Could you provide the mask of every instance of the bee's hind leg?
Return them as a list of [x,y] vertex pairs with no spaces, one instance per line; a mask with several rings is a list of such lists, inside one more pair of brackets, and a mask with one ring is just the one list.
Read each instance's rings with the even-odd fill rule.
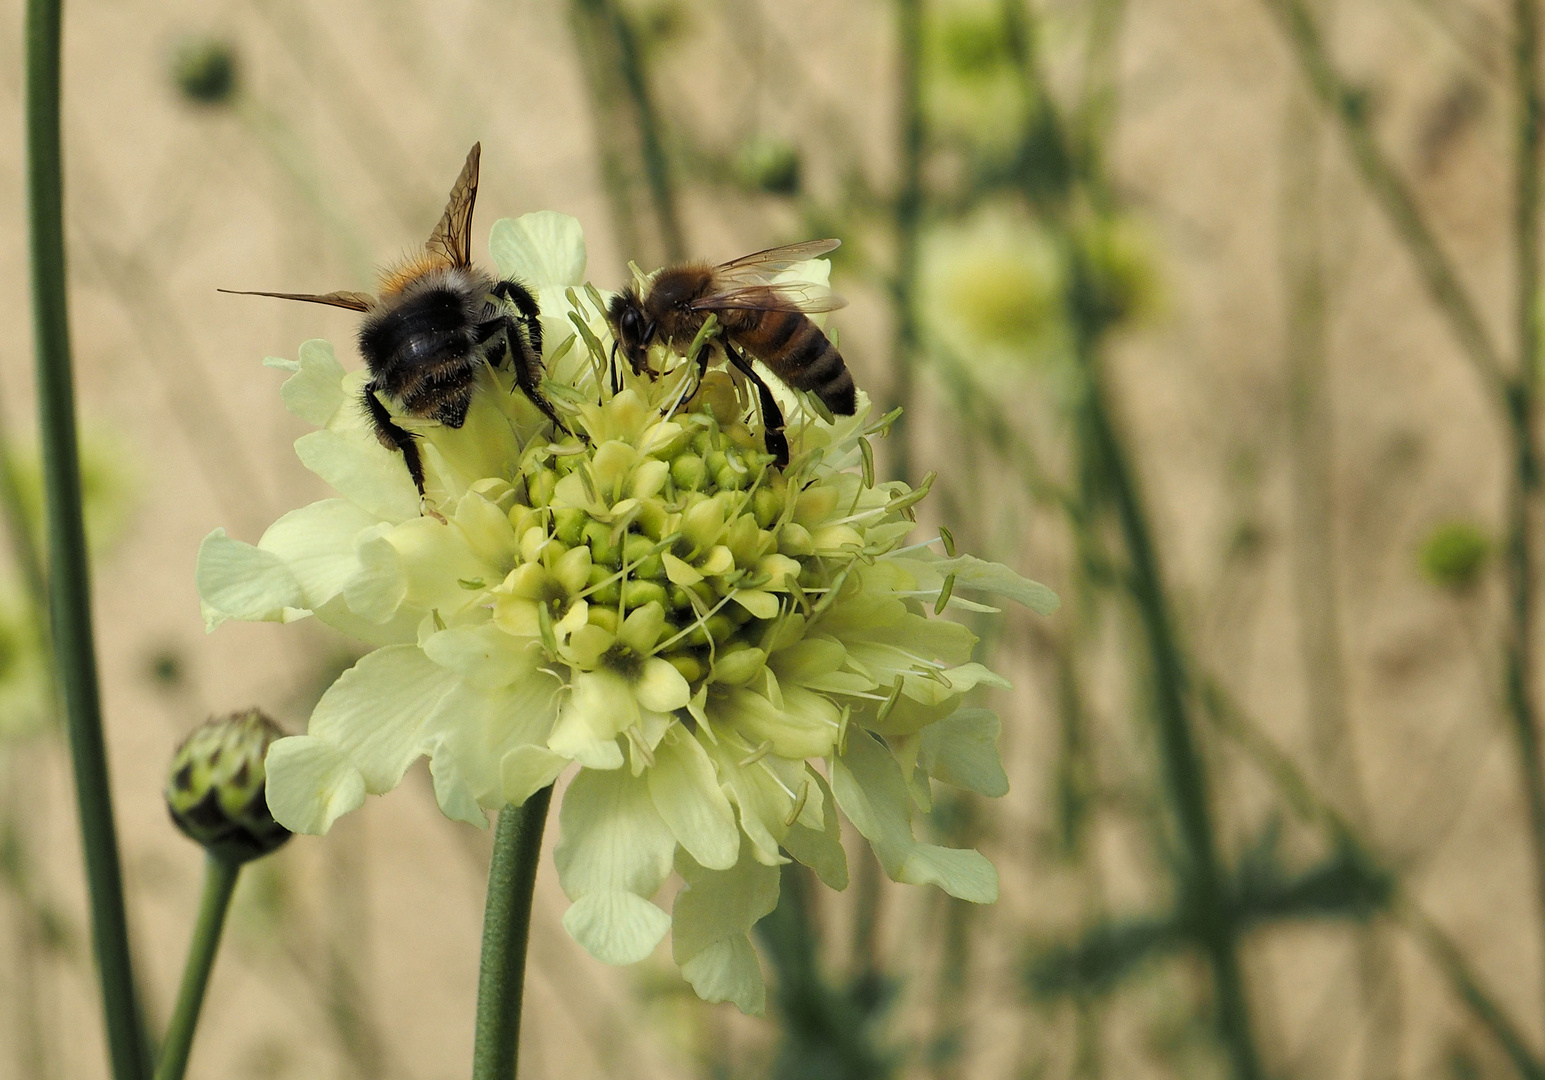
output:
[[368,382],[361,392],[361,398],[370,417],[376,436],[384,446],[401,453],[419,494],[421,503],[432,516],[440,517],[433,509],[428,508],[424,469],[415,436],[396,424],[390,413],[376,395],[376,387]]
[[485,345],[502,333],[512,361],[516,383],[526,396],[553,424],[556,429],[569,431],[540,389],[542,369],[539,349],[541,337],[539,328],[534,336],[521,334],[521,326],[510,316],[504,315],[484,323],[478,329],[475,340],[478,345]]
[[790,450],[784,431],[784,417],[770,389],[757,373],[749,360],[726,341],[724,347],[730,362],[756,386],[764,423],[764,438],[767,451],[774,456],[776,468],[783,469],[789,464]]

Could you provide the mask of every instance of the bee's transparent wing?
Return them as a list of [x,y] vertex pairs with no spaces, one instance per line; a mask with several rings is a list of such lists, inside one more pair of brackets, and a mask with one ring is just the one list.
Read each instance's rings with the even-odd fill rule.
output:
[[306,294],[218,289],[217,291],[228,294],[261,296],[326,305],[362,312],[366,312],[375,306],[376,300],[370,294],[348,291],[337,291],[326,294]]
[[791,311],[809,314],[833,311],[846,305],[846,300],[825,286],[816,283],[796,281],[742,285],[728,284],[722,281],[716,281],[717,290],[693,302],[694,310],[737,309],[775,311]]
[[448,203],[442,217],[425,245],[427,251],[444,256],[454,267],[467,267],[471,261],[471,224],[478,186],[480,155],[480,143],[475,143],[469,152],[463,167],[451,191]]
[[840,239],[829,238],[809,241],[762,250],[725,263],[716,268],[715,274],[726,277],[748,279],[753,276],[766,277],[781,271],[797,263],[816,258],[837,248],[841,243]]

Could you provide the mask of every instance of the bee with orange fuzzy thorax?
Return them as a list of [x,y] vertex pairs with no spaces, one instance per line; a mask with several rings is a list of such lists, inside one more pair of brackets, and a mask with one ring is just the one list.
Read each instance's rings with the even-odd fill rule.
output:
[[433,419],[454,430],[464,424],[479,370],[486,361],[501,367],[506,354],[512,362],[517,385],[557,428],[564,427],[540,390],[542,341],[538,304],[527,288],[513,279],[499,280],[470,263],[470,229],[478,185],[480,144],[474,145],[452,190],[444,213],[421,253],[383,272],[378,296],[344,291],[322,294],[241,292],[340,307],[364,313],[357,345],[371,375],[362,392],[362,401],[381,444],[401,453],[422,499],[425,495],[424,469],[414,435],[396,422],[382,395],[409,417]]

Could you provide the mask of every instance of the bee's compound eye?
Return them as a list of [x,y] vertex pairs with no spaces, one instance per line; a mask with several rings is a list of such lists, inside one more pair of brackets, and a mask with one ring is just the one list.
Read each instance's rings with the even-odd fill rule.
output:
[[639,342],[643,335],[643,328],[641,315],[636,308],[628,307],[623,310],[619,320],[619,329],[623,337],[630,342]]

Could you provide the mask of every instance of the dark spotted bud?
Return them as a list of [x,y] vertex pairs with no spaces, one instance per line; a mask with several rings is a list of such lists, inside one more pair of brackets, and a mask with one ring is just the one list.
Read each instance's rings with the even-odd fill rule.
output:
[[172,819],[183,832],[217,858],[240,863],[273,852],[289,838],[290,832],[274,821],[265,801],[265,756],[269,745],[285,733],[256,708],[209,720],[186,737],[173,758],[164,792]]
[[232,99],[238,88],[237,66],[234,49],[228,43],[214,40],[190,40],[179,46],[172,60],[172,79],[185,100],[200,106],[213,106],[226,104]]

